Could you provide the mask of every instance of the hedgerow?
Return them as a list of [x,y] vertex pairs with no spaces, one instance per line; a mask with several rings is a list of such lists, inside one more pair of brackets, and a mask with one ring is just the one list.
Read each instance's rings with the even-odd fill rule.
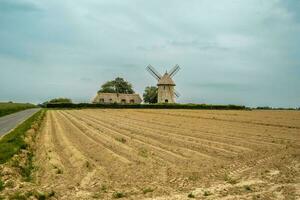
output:
[[51,108],[101,108],[122,109],[208,109],[229,110],[243,110],[248,109],[248,108],[242,105],[219,105],[199,104],[115,104],[117,103],[111,104],[97,104],[81,103],[77,104],[71,103],[61,103],[57,104],[48,104],[44,107]]

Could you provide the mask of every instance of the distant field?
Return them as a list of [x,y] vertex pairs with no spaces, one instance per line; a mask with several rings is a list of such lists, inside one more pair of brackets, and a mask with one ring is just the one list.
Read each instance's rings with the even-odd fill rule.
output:
[[24,103],[6,103],[0,102],[0,117],[13,113],[23,110],[31,108],[34,108],[38,106],[32,105],[34,104]]
[[39,171],[37,177],[40,187],[53,189],[58,198],[65,199],[110,199],[114,198],[137,199],[151,198],[160,199],[187,199],[194,197],[201,199],[297,199],[299,192],[300,160],[299,156],[300,142],[300,112],[294,111],[234,111],[198,110],[135,110],[88,109],[84,110],[48,110],[44,125],[37,141],[38,145],[36,158]]

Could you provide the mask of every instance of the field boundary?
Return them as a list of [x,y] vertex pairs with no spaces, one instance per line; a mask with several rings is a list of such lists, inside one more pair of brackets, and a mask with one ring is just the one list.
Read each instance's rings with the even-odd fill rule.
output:
[[15,128],[0,138],[0,164],[2,164],[6,162],[17,153],[22,149],[25,149],[27,146],[25,139],[26,132],[31,128],[33,124],[37,124],[39,126],[42,121],[45,111],[41,110],[34,114],[26,120],[21,123]]
[[72,103],[56,103],[54,104],[46,104],[45,107],[48,108],[69,109],[78,109],[93,108],[114,109],[193,109],[198,110],[202,109],[211,110],[249,110],[251,109],[243,105],[223,105],[201,104],[114,104],[98,104],[80,103],[76,104]]

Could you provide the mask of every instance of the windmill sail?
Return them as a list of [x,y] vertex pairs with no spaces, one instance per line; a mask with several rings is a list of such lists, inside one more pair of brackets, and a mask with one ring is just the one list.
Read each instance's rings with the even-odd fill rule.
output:
[[169,76],[172,78],[180,69],[179,65],[176,64],[169,72]]
[[174,90],[174,93],[177,98],[181,97],[180,96],[180,93],[178,91]]
[[158,80],[160,80],[162,77],[159,72],[158,72],[154,69],[155,68],[150,65],[149,64],[146,68],[149,73],[155,78]]

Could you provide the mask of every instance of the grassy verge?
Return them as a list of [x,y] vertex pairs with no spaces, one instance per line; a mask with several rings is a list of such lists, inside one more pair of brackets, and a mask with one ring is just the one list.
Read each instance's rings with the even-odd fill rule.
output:
[[38,106],[32,105],[34,104],[24,103],[4,103],[0,102],[0,117],[13,113],[23,110],[31,108],[34,108]]
[[42,120],[45,112],[46,111],[42,110],[36,113],[16,128],[12,131],[4,136],[3,137],[0,141],[0,164],[4,163],[10,159],[13,155],[17,153],[22,149],[26,149],[27,145],[24,139],[25,139],[25,134],[35,123],[38,128]]

